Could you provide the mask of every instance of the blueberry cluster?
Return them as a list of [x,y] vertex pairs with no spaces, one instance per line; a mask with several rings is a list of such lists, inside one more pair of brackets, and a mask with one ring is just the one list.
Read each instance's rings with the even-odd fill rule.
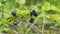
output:
[[[34,17],[38,16],[37,12],[35,10],[31,10],[33,11],[30,11],[30,16],[36,16]],[[16,16],[16,12],[14,11],[12,11],[11,14],[15,17]],[[33,23],[34,22],[34,18],[32,18],[28,21],[31,23]],[[17,25],[16,21],[14,24],[15,25]]]
[[[38,15],[35,10],[33,10],[30,12],[30,16],[36,16],[34,17],[38,16]],[[32,23],[34,22],[34,18],[31,18],[29,22]]]
[[34,15],[32,16],[38,16],[35,10],[33,10],[30,12],[30,16]]

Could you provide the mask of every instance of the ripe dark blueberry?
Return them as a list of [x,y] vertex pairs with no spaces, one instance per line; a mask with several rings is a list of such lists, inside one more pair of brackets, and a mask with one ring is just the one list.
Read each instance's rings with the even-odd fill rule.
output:
[[34,16],[38,16],[36,12],[35,11]]
[[34,15],[33,14],[33,12],[30,12],[30,16]]
[[14,16],[16,16],[16,12],[14,11],[10,13]]
[[34,22],[34,19],[32,17],[29,22],[32,23]]
[[16,21],[14,21],[13,25],[16,26],[18,25],[18,22]]
[[38,16],[35,10],[33,10],[30,12],[30,16],[35,15],[33,16]]
[[15,26],[19,25],[18,24],[17,22],[12,24]]

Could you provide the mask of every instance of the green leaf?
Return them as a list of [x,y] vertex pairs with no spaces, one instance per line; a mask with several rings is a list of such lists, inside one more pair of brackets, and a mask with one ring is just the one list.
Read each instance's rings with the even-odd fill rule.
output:
[[58,20],[59,21],[60,20],[60,16],[57,14],[53,14],[55,15],[50,15],[50,19],[54,20]]
[[9,17],[9,14],[8,13],[4,13],[4,17],[7,18]]
[[44,10],[50,10],[51,7],[49,2],[45,2],[44,5]]
[[25,0],[20,0],[21,5],[22,4],[25,4]]
[[0,13],[0,20],[2,17],[2,13]]

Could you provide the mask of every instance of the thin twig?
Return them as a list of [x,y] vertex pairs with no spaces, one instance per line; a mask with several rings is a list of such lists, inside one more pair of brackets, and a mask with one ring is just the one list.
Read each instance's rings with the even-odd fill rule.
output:
[[14,30],[13,30],[15,34],[18,34],[18,32]]
[[37,34],[39,34],[40,31],[41,34],[41,32],[37,27],[33,25],[32,28],[36,33]]
[[42,5],[42,11],[43,19],[42,30],[42,34],[44,34],[44,28],[45,22],[44,11],[44,7]]
[[37,33],[35,34],[39,34],[38,30],[37,32],[32,26],[32,29]]
[[32,26],[37,32],[41,33],[41,32],[33,23],[33,26]]
[[24,24],[25,20],[26,19],[22,18],[22,22],[23,34],[25,34],[25,29]]
[[24,23],[22,21],[22,24],[23,34],[25,34],[25,32]]

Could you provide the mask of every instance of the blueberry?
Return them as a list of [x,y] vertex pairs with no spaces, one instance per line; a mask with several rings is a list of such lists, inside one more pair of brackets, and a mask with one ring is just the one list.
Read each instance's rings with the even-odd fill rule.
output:
[[16,12],[14,11],[10,13],[14,16],[16,16]]
[[30,16],[35,15],[33,16],[38,16],[35,10],[33,10],[30,12]]
[[33,14],[33,12],[30,12],[30,16],[34,15]]
[[34,19],[32,17],[29,22],[32,23],[34,22]]
[[36,12],[35,11],[34,16],[38,16]]
[[16,21],[12,24],[15,26],[19,25],[18,24],[18,22]]

